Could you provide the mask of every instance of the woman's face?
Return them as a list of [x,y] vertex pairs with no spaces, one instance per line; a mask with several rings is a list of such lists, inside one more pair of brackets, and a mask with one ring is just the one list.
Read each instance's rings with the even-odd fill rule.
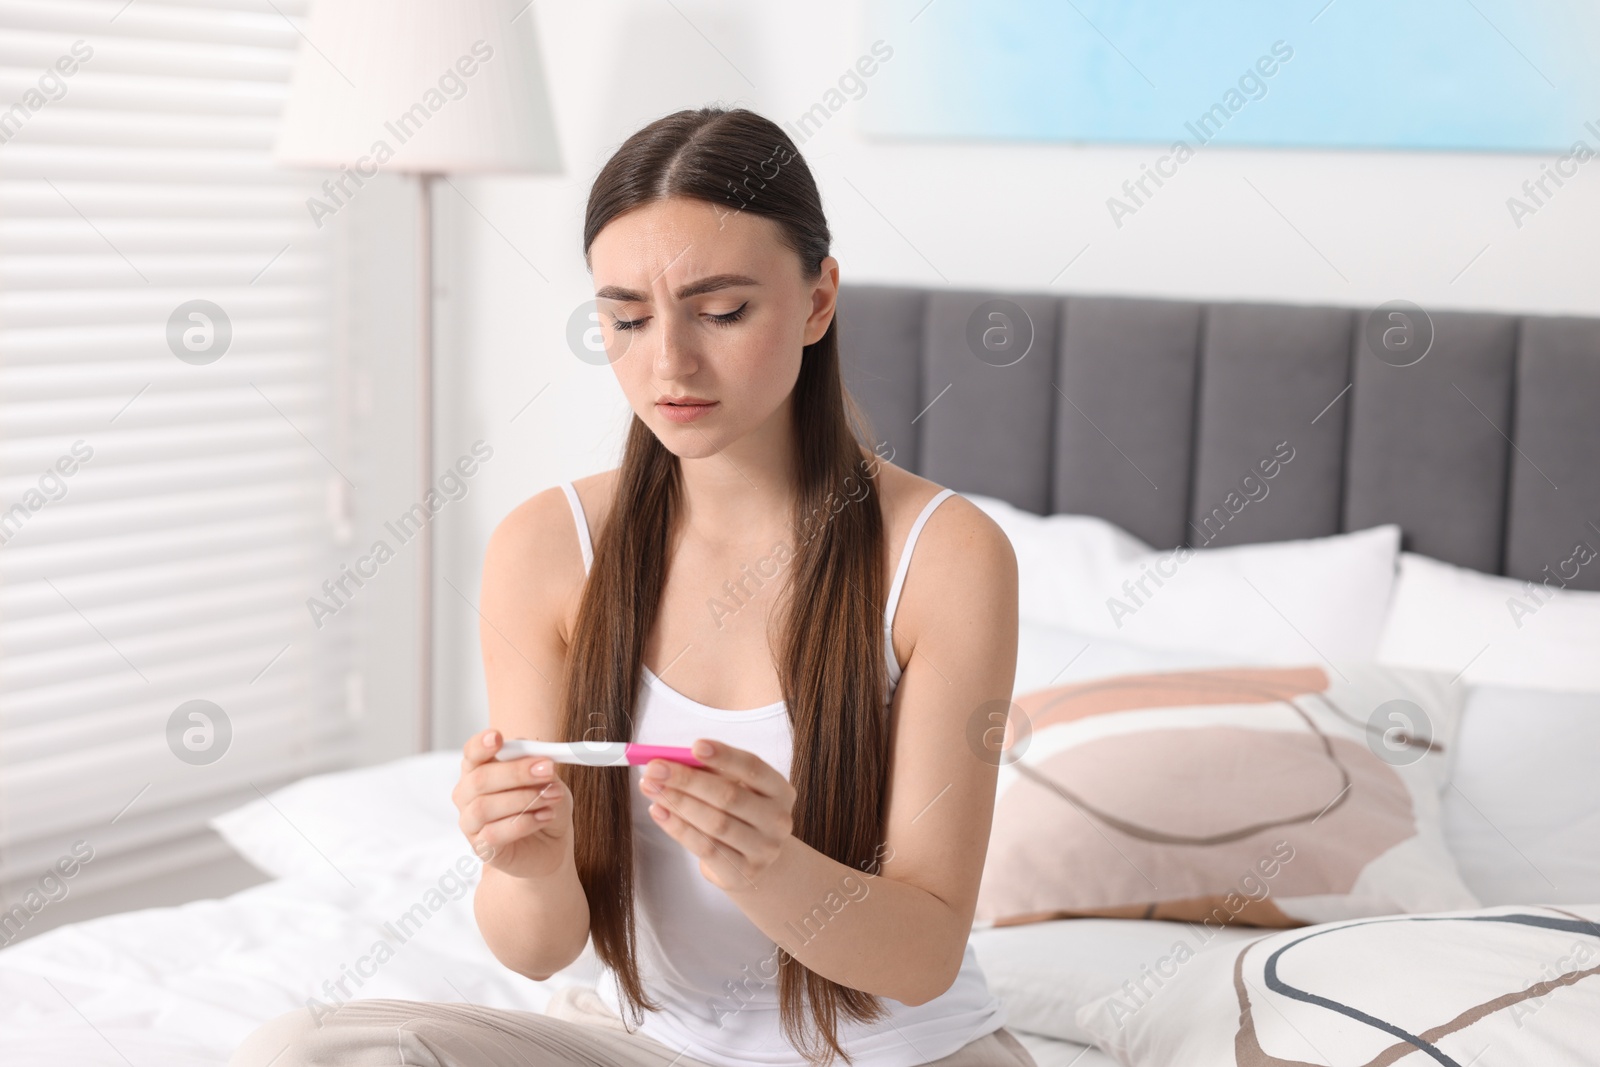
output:
[[831,321],[837,289],[837,262],[828,256],[817,279],[804,279],[799,256],[781,240],[779,225],[766,217],[676,196],[626,212],[610,221],[591,243],[589,255],[603,335],[609,359],[631,407],[672,453],[685,458],[709,456],[752,433],[786,434],[790,396],[800,369],[803,347],[821,339]]

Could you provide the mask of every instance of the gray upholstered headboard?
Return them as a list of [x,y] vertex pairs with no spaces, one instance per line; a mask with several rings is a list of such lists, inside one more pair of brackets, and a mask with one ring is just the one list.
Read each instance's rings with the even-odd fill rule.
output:
[[[1218,545],[1319,536],[1395,521],[1402,528],[1405,548],[1467,567],[1536,581],[1567,571],[1579,543],[1600,551],[1600,319],[1438,311],[1413,318],[1412,355],[1378,354],[1365,339],[1372,309],[959,291],[847,284],[840,294],[838,322],[846,383],[899,464],[954,489],[1001,498],[1032,512],[1102,515],[1155,546]],[[1295,453],[1264,486],[1240,484],[1285,441]],[[1579,567],[1570,588],[1600,589],[1600,564]],[[1420,361],[1414,359],[1431,319],[1432,339]]]

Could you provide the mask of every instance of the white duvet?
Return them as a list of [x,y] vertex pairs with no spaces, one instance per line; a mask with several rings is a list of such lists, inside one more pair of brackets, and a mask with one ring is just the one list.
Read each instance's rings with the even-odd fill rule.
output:
[[[237,1043],[266,1017],[304,1006],[309,995],[328,996],[321,983],[345,979],[345,987],[360,996],[462,1001],[523,1010],[542,1010],[556,984],[591,980],[592,962],[587,960],[542,984],[507,971],[488,953],[472,921],[470,895],[445,904],[358,988],[347,970],[387,936],[383,925],[418,903],[429,884],[397,881],[331,897],[327,884],[304,879],[279,879],[223,899],[110,916],[57,929],[0,952],[0,1062],[10,1067],[128,1067],[195,1067],[223,1064]],[[1042,1067],[1094,1067],[1112,1062],[1095,1049],[1020,1033]]]
[[[391,880],[344,892],[312,879],[285,878],[247,889],[228,898],[109,916],[56,929],[0,952],[0,1064],[94,1064],[172,1067],[221,1064],[246,1034],[266,1018],[307,1004],[308,996],[332,999],[324,984],[340,981],[356,996],[470,1001],[496,1006],[542,1011],[552,983],[534,983],[502,967],[489,954],[473,924],[470,894],[446,902],[401,943],[382,925],[418,903],[428,883]],[[398,949],[357,988],[351,968],[385,938]]]
[[[541,1012],[555,986],[595,980],[594,960],[586,957],[546,983],[533,982],[502,967],[489,952],[474,924],[469,880],[455,881],[442,865],[437,877],[386,877],[370,869],[349,868],[355,885],[310,873],[281,878],[223,899],[115,915],[62,927],[0,951],[0,1063],[10,1067],[129,1067],[196,1067],[222,1064],[250,1030],[275,1014],[306,1006],[312,996],[330,1005],[345,992],[356,996],[458,1001]],[[1095,1049],[1020,1033],[1042,1067],[1094,1067],[1112,1062]]]

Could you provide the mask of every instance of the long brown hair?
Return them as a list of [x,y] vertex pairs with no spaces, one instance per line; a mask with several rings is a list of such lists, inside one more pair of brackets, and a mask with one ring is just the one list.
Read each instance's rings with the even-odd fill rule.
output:
[[[883,522],[877,494],[869,489],[858,501],[848,487],[862,479],[864,420],[842,384],[835,318],[819,341],[805,347],[792,398],[799,487],[793,516],[794,548],[773,647],[794,743],[790,781],[796,792],[792,832],[802,841],[844,865],[876,873],[888,769],[887,670],[883,649]],[[636,416],[628,433],[611,510],[598,539],[570,645],[565,691],[566,740],[632,740],[642,653],[658,612],[682,490],[679,461]],[[584,255],[605,225],[623,211],[671,197],[687,197],[773,219],[810,279],[818,277],[831,240],[814,179],[789,137],[774,123],[746,109],[702,108],[664,116],[629,137],[603,167],[590,190],[584,228]],[[590,929],[598,958],[614,972],[633,1021],[660,1006],[646,996],[637,968],[629,778],[626,770],[567,765],[562,770],[574,798],[575,862],[590,908]],[[877,997],[818,975],[779,949],[779,1014],[785,1038],[811,1062],[851,1061],[837,1037],[840,1015],[865,1022],[888,1014]],[[835,501],[847,491],[853,501],[840,508]]]

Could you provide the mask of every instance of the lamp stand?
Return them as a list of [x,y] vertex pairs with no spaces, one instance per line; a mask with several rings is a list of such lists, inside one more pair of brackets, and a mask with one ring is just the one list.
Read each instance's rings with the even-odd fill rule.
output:
[[[416,404],[417,421],[419,501],[426,510],[433,466],[433,308],[432,189],[436,174],[424,172],[418,174],[417,237],[417,348],[418,368]],[[416,740],[419,752],[431,751],[434,745],[433,674],[434,635],[433,630],[433,535],[431,517],[420,525],[416,541],[419,577],[417,609],[418,628]]]

